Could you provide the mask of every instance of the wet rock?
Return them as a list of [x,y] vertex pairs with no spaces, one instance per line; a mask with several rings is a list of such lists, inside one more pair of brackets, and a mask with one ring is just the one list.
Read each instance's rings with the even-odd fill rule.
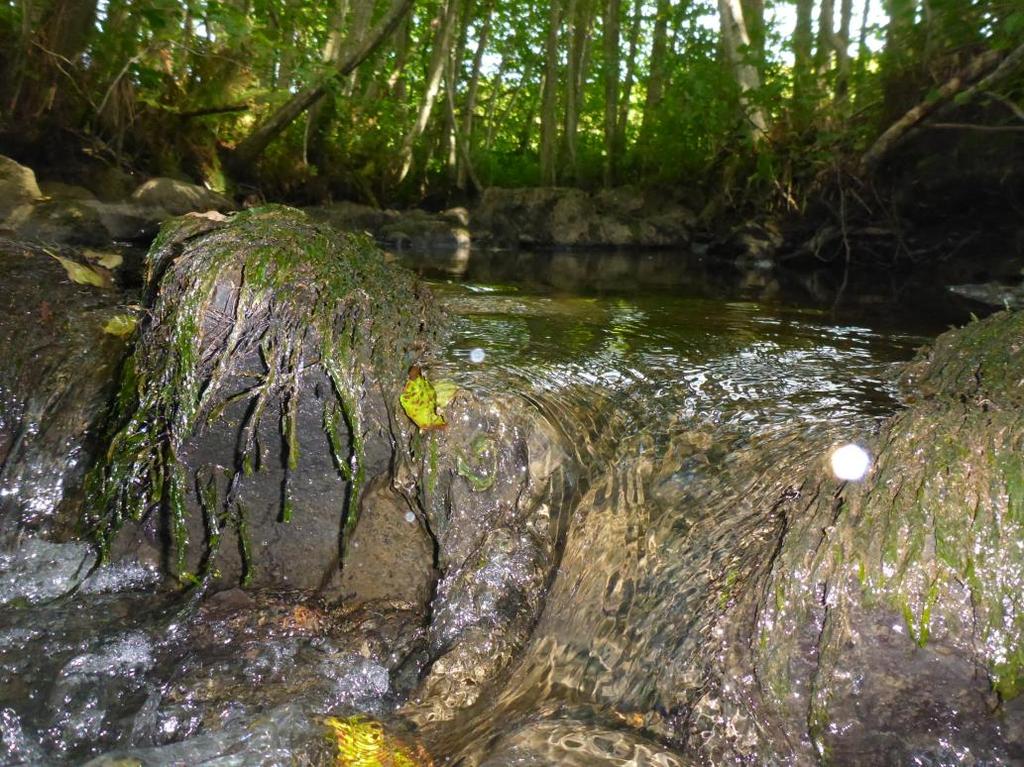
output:
[[141,185],[131,194],[130,202],[146,207],[163,209],[171,216],[194,212],[213,210],[224,212],[232,210],[234,206],[227,198],[204,187],[175,179],[163,177],[158,177],[147,181]]
[[689,243],[695,218],[692,212],[664,197],[630,188],[604,191],[594,195],[578,189],[564,188],[533,188],[515,189],[489,188],[484,193],[473,217],[474,231],[489,232],[497,242],[514,247],[584,247],[588,246],[651,247],[681,246]]
[[1004,309],[1019,309],[1024,308],[1024,285],[1017,285],[995,282],[957,285],[949,286],[949,291],[959,295],[989,306]]
[[0,225],[14,209],[38,200],[42,197],[42,193],[37,183],[34,172],[30,169],[5,156],[0,155]]
[[342,598],[347,605],[379,601],[405,604],[424,612],[433,592],[436,575],[433,566],[433,539],[408,499],[394,490],[383,476],[372,482],[360,500],[359,520],[348,546],[342,574],[341,586]]
[[85,265],[74,251],[50,249],[11,240],[0,240],[0,268],[5,276],[0,286],[0,384],[0,515],[3,524],[65,533],[76,527],[80,485],[94,451],[120,362],[126,351],[126,339],[103,332],[105,326],[114,316],[125,312],[118,304],[124,299],[117,291],[88,284],[76,284],[54,255]]
[[[870,446],[876,457],[872,471],[863,482],[842,484],[811,475],[771,505],[780,520],[776,548],[716,630],[715,656],[724,667],[712,693],[695,706],[709,729],[694,732],[715,759],[755,750],[768,759],[829,759],[846,764],[924,761],[952,764],[967,754],[982,762],[1011,763],[1024,759],[1024,705],[1019,695],[1024,684],[1024,560],[1020,543],[1024,538],[1024,463],[1021,458],[1024,357],[1024,315],[1004,313],[943,335],[903,371],[901,382],[911,407],[888,422]],[[720,723],[730,719],[747,725],[726,737]]]
[[332,608],[322,599],[307,592],[234,589],[216,594],[204,602],[188,624],[184,653],[177,664],[179,669],[158,714],[159,721],[177,723],[181,728],[171,734],[166,726],[158,726],[164,739],[190,737],[200,729],[210,732],[222,729],[223,723],[299,700],[319,711],[345,709],[378,715],[403,691],[392,683],[392,676],[422,644],[421,614],[384,602],[352,608]]
[[435,326],[430,302],[409,273],[390,267],[370,242],[315,225],[298,211],[273,206],[245,211],[229,219],[217,214],[188,216],[168,223],[147,257],[153,304],[121,386],[106,462],[93,473],[92,506],[101,547],[115,557],[129,554],[157,564],[187,581],[197,577],[232,583],[316,589],[338,595],[341,558],[355,519],[359,496],[373,477],[388,472],[395,455],[395,435],[402,433],[393,413],[409,365],[430,343],[422,328]]
[[420,461],[420,501],[436,541],[439,578],[431,608],[431,620],[427,633],[433,662],[415,697],[422,702],[408,707],[406,713],[421,723],[443,721],[477,700],[485,686],[506,670],[528,637],[543,603],[543,595],[554,566],[561,499],[574,474],[555,430],[538,414],[513,397],[492,394],[486,398],[461,390],[445,411],[446,429],[421,434],[415,452]]
[[[709,249],[709,255],[731,261],[738,267],[745,269],[767,269],[773,267],[776,254],[785,241],[782,234],[775,222],[747,222],[734,228],[716,242],[712,243]],[[823,229],[823,236],[832,236],[837,232],[828,233]]]
[[75,245],[101,246],[109,243],[111,238],[96,207],[99,203],[78,199],[62,198],[42,201],[16,208],[8,217],[6,226],[14,230],[19,238],[47,243],[61,243]]

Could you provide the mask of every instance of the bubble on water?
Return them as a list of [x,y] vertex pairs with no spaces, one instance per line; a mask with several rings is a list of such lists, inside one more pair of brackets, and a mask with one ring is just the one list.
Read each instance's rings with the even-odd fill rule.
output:
[[870,467],[870,456],[864,449],[855,444],[848,444],[836,449],[832,454],[830,460],[833,473],[840,480],[856,481],[862,479]]
[[407,511],[405,514],[405,521],[410,524],[415,522],[416,517],[413,511]]
[[469,358],[471,362],[479,364],[483,362],[486,358],[486,354],[483,349],[478,347],[471,350],[469,354]]

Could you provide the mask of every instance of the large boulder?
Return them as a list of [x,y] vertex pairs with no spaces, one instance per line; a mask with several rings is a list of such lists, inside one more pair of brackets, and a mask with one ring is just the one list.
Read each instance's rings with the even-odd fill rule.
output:
[[476,390],[466,372],[426,367],[431,380],[455,374],[443,412],[444,428],[419,429],[399,404],[413,370],[430,361],[440,317],[429,295],[409,273],[390,264],[366,237],[340,234],[294,210],[272,205],[226,217],[215,214],[189,216],[167,223],[147,257],[151,309],[123,373],[104,450],[88,484],[91,526],[106,558],[139,561],[201,587],[296,588],[347,610],[369,610],[404,627],[381,669],[384,690],[418,690],[408,713],[419,721],[443,721],[475,702],[484,684],[508,668],[536,620],[557,558],[560,500],[574,481],[574,469],[557,430],[523,398]]
[[5,156],[0,155],[0,226],[14,209],[33,202],[41,198],[42,194],[32,170]]
[[121,382],[106,463],[93,473],[95,527],[106,554],[128,551],[164,563],[180,578],[217,575],[225,581],[337,591],[342,546],[348,539],[365,482],[388,470],[393,456],[392,435],[398,433],[394,408],[409,365],[422,351],[426,337],[420,330],[434,310],[410,274],[390,268],[366,238],[340,236],[288,208],[272,207],[246,211],[228,219],[218,214],[179,218],[166,225],[147,258],[152,310]]
[[6,225],[14,231],[18,238],[44,243],[56,243],[72,245],[105,246],[112,239],[99,211],[103,204],[96,201],[71,198],[45,199],[17,207],[8,217]]
[[689,209],[662,196],[628,187],[591,194],[583,190],[570,188],[525,188],[509,189],[492,187],[485,191],[472,219],[475,232],[486,233],[499,243],[511,247],[655,247],[684,246],[689,243],[695,218]]
[[77,253],[0,238],[0,268],[5,276],[0,286],[0,347],[4,363],[0,367],[0,515],[4,527],[68,533],[75,530],[83,475],[92,458],[116,378],[117,369],[128,347],[122,334],[130,331],[131,322],[119,304],[125,298],[111,287],[111,279],[102,268],[88,263]]
[[[945,334],[903,371],[901,382],[909,408],[889,421],[868,446],[877,457],[869,477],[860,483],[825,480],[818,469],[785,488],[759,497],[775,520],[762,537],[760,565],[736,567],[723,582],[722,618],[711,618],[703,690],[692,702],[691,735],[711,761],[724,761],[742,754],[766,762],[829,760],[841,764],[959,763],[968,752],[979,763],[1016,763],[1024,753],[1024,547],[1024,313],[1004,313]],[[722,728],[722,721],[743,722],[744,727]]]
[[198,185],[166,177],[157,177],[144,182],[131,194],[130,201],[144,207],[163,209],[171,216],[213,210],[224,212],[234,209],[233,204],[222,195]]

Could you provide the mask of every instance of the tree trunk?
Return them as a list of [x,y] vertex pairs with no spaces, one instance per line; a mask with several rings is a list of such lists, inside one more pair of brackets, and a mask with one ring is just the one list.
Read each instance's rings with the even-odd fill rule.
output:
[[[33,31],[27,26],[23,26],[23,48],[21,60],[15,63],[13,94],[8,100],[12,114],[27,122],[34,121],[53,109],[60,98],[73,94],[78,96],[82,93],[70,78],[73,74],[68,67],[86,49],[95,26],[97,0],[56,0],[42,10],[42,19]],[[28,5],[24,10],[31,20],[32,8]],[[86,98],[84,105],[89,106]]]
[[913,43],[916,0],[883,0],[883,5],[889,17],[889,22],[886,28],[885,49],[882,56],[882,82],[884,113],[890,118],[902,113],[913,103],[916,93],[912,77],[907,76],[912,71],[914,47]]
[[756,67],[744,59],[742,50],[750,47],[751,41],[745,26],[742,7],[739,0],[719,0],[719,5],[722,41],[724,50],[740,92],[740,104],[746,119],[746,128],[755,145],[761,142],[767,130],[767,118],[762,108],[749,102],[747,93],[760,87],[760,78]]
[[830,71],[831,57],[833,49],[834,0],[821,0],[818,30],[815,53],[815,71],[820,84],[824,81],[824,76]]
[[[345,38],[344,45],[346,49],[356,45],[365,37],[371,21],[376,0],[354,0],[350,14],[349,25]],[[342,93],[347,98],[351,98],[355,90],[358,72],[354,71],[347,76]]]
[[579,25],[578,8],[581,0],[568,0],[566,15],[567,24],[566,35],[567,61],[565,80],[565,93],[563,135],[563,161],[564,175],[572,183],[576,178],[576,145],[578,112],[577,101],[578,89],[577,85],[578,71],[581,63],[582,47],[581,35],[578,34]]
[[344,77],[352,72],[390,36],[413,4],[413,0],[393,0],[393,4],[387,13],[367,35],[360,45],[344,56],[335,70],[317,83],[299,91],[260,125],[232,151],[227,151],[225,159],[234,174],[244,177],[250,167],[260,156],[267,146],[291,124],[301,114],[324,95],[330,82],[335,79]]
[[590,46],[589,45],[594,17],[593,0],[570,0],[566,16],[569,21],[567,48],[569,52],[566,73],[566,92],[564,134],[564,165],[567,180],[574,183],[578,180],[577,146],[580,106],[582,102],[585,74],[588,68]]
[[792,104],[793,124],[799,132],[807,127],[813,101],[812,51],[813,37],[812,16],[814,0],[797,0],[796,21],[793,36],[794,66],[793,73],[794,78]]
[[834,35],[833,42],[837,57],[837,74],[835,90],[835,99],[837,104],[842,105],[846,103],[848,99],[850,72],[850,59],[849,54],[850,34],[853,0],[841,0],[840,13],[840,23],[838,32]]
[[415,142],[422,135],[426,128],[440,89],[446,59],[450,53],[451,42],[458,11],[458,2],[454,0],[445,0],[439,10],[438,21],[439,26],[435,39],[428,68],[426,88],[416,120],[405,136],[399,155],[400,162],[396,182],[400,183],[405,179],[412,167]]
[[[474,115],[478,93],[482,60],[488,41],[491,25],[491,3],[487,1],[481,9],[482,21],[477,38],[477,46],[473,57],[471,73],[462,114],[461,135],[468,148],[472,147]],[[456,184],[459,189],[465,189],[468,176],[472,169],[468,156],[469,150],[467,148],[467,159],[460,165]],[[474,179],[474,184],[479,188],[479,182]]]
[[[454,66],[450,69],[451,75],[446,92],[449,120],[452,127],[453,136],[460,160],[457,164],[459,178],[466,177],[472,184],[474,193],[478,194],[482,191],[482,187],[472,165],[471,153],[467,135],[462,132],[456,113],[455,99]],[[460,189],[465,189],[465,181],[462,186],[456,186]]]
[[617,160],[617,144],[619,81],[619,59],[620,15],[621,7],[620,0],[604,0],[603,15],[603,32],[602,37],[604,53],[603,72],[605,98],[604,111],[604,148],[603,181],[605,187],[611,187],[615,182]]
[[668,19],[671,9],[669,0],[658,0],[655,21],[650,59],[650,68],[640,134],[640,143],[645,146],[649,143],[653,133],[655,115],[663,97],[664,84],[666,75]]
[[396,33],[395,60],[394,66],[387,80],[388,91],[393,99],[400,103],[405,101],[406,94],[406,84],[404,76],[404,72],[408,59],[408,54],[411,43],[411,21],[407,15],[402,21],[400,26]]
[[623,84],[617,119],[616,136],[616,153],[621,158],[626,150],[628,122],[631,104],[632,91],[636,75],[636,61],[643,15],[643,0],[634,0],[633,14],[630,26],[625,78]]
[[[473,18],[473,0],[461,0],[461,8],[458,14],[458,40],[453,51],[449,51],[446,57],[444,84],[446,91],[451,90],[453,102],[458,89],[463,60],[467,43],[469,27]],[[442,136],[448,186],[456,185],[460,164],[459,159],[457,111],[454,109],[445,109],[445,122]]]
[[540,172],[542,185],[554,186],[557,181],[558,82],[559,62],[559,31],[563,17],[562,0],[550,0],[550,8],[545,57],[545,69],[541,113]]
[[[335,115],[334,105],[331,99],[320,99],[310,107],[307,113],[307,122],[303,147],[303,163],[322,168],[325,162],[326,134]],[[320,58],[324,64],[336,67],[342,57],[346,43],[350,45],[358,41],[351,40],[351,34],[345,36],[345,28],[350,4],[349,0],[338,0],[333,13],[329,33]]]

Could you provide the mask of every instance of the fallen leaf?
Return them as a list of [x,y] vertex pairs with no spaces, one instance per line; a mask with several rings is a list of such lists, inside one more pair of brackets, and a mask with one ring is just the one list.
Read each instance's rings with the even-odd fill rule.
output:
[[433,385],[424,377],[420,373],[418,368],[413,368],[400,398],[400,402],[408,417],[422,430],[437,428],[442,428],[446,425],[444,419],[437,411],[437,394]]
[[87,248],[82,251],[83,256],[88,260],[110,270],[120,267],[123,263],[123,256],[117,253],[92,250]]
[[213,221],[221,222],[228,220],[229,217],[215,210],[211,210],[204,212],[190,212],[186,214],[186,217],[203,218]]
[[443,379],[433,384],[435,392],[436,402],[436,407],[438,411],[444,410],[454,397],[458,390],[457,384],[453,381],[449,379]]
[[108,287],[110,283],[109,278],[86,265],[77,262],[73,260],[55,254],[47,250],[45,252],[59,262],[66,272],[69,279],[78,284],[90,285],[101,288]]
[[103,327],[103,331],[108,334],[120,337],[125,337],[131,334],[135,331],[137,324],[137,319],[131,315],[119,314],[111,318]]

